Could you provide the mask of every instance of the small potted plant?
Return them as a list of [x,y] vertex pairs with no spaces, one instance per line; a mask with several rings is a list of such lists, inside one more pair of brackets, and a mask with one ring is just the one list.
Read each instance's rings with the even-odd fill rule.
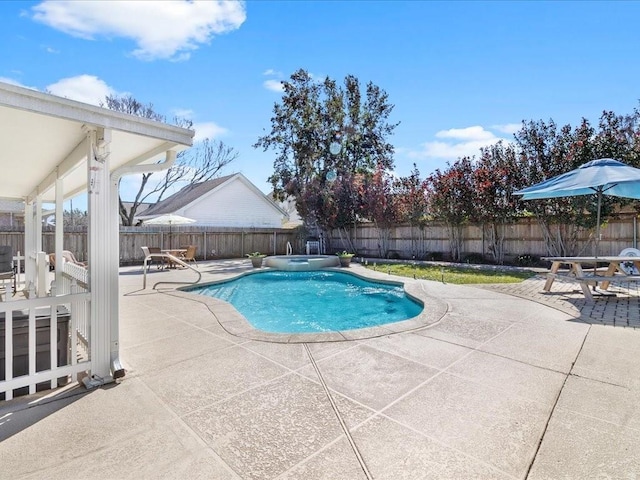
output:
[[251,261],[254,268],[259,268],[262,266],[263,260],[266,256],[265,254],[261,254],[260,252],[253,252],[246,255],[249,257]]
[[343,252],[338,252],[336,255],[338,256],[340,263],[341,267],[349,267],[351,260],[354,255],[353,253],[349,253],[346,251],[341,251]]

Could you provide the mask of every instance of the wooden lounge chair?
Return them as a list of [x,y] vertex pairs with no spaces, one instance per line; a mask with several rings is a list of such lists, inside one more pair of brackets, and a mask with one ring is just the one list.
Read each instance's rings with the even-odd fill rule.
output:
[[196,247],[197,246],[191,245],[190,245],[186,247],[186,251],[181,259],[186,263],[193,262],[196,266],[197,268],[197,263],[195,259]]
[[[145,260],[147,264],[147,267],[150,267],[152,263],[156,265],[158,269],[165,269],[167,256],[163,253],[159,247],[151,247],[143,246],[141,248],[145,256]],[[144,269],[144,262],[143,267]]]

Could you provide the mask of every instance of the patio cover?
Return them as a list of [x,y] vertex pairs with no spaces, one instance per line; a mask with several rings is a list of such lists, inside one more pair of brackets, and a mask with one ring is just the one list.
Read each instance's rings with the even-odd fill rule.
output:
[[[108,380],[114,372],[113,364],[118,364],[119,338],[118,311],[119,228],[118,215],[118,181],[123,175],[167,168],[175,159],[175,153],[192,145],[193,131],[0,82],[0,198],[25,201],[25,271],[27,281],[34,279],[42,268],[37,259],[42,246],[41,202],[56,201],[56,216],[62,217],[62,201],[88,190],[89,218],[88,245],[92,367],[92,373]],[[56,254],[61,254],[63,247],[63,222],[56,222]],[[20,300],[27,306],[35,300]],[[39,297],[47,292],[38,292]]]
[[110,165],[112,171],[123,166],[154,162],[163,159],[167,150],[181,150],[192,144],[193,131],[106,109],[12,85],[0,83],[0,144],[2,148],[0,163],[2,170],[0,177],[0,197],[23,200],[37,192],[44,194],[43,201],[54,201],[55,197],[52,189],[57,171],[59,176],[64,176],[64,199],[69,198],[87,189],[87,170],[78,167],[87,159],[84,149],[80,146],[87,135],[83,126],[94,128],[103,128],[111,130]]

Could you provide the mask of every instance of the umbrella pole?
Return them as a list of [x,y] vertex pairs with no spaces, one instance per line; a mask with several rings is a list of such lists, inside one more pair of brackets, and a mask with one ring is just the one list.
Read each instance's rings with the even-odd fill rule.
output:
[[601,216],[601,212],[602,190],[598,188],[597,197],[597,220],[596,231],[595,248],[594,246],[595,252],[595,256],[597,259],[599,252],[600,230]]
[[[597,275],[597,260],[599,252],[600,231],[601,215],[602,188],[598,188],[597,193],[597,215],[596,236],[594,246],[594,256],[596,259],[594,262],[594,277],[598,276]],[[594,282],[593,289],[596,292],[597,282]]]

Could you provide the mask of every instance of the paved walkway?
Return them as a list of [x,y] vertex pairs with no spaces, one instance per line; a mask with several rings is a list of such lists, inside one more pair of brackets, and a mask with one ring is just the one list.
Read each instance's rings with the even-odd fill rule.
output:
[[[441,316],[434,325],[413,331],[349,341],[287,344],[259,341],[228,333],[218,320],[225,310],[212,311],[207,303],[171,294],[168,284],[142,290],[140,268],[124,268],[121,273],[121,352],[128,376],[119,384],[89,391],[80,388],[0,405],[0,478],[112,478],[303,479],[476,479],[640,478],[640,335],[637,296],[624,293],[586,307],[572,285],[555,282],[552,294],[542,294],[542,278],[534,278],[516,286],[466,287],[414,280]],[[247,269],[247,260],[201,264],[204,279],[219,279]],[[191,271],[151,272],[150,281],[193,278]]]

